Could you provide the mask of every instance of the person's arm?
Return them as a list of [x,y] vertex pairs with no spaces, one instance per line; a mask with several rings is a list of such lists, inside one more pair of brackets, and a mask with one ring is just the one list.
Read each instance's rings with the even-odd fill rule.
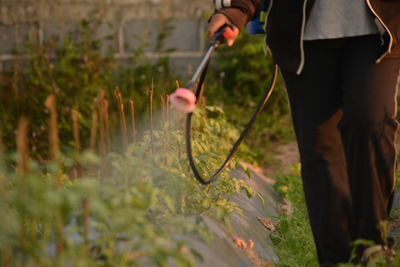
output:
[[226,24],[230,25],[233,30],[233,37],[227,40],[227,44],[230,46],[234,43],[240,31],[247,23],[256,13],[260,6],[261,0],[214,0],[215,12],[210,19],[208,29],[208,37],[211,38],[217,30]]

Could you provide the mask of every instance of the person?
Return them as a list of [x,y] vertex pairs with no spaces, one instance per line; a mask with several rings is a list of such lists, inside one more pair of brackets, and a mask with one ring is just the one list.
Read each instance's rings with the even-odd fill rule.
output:
[[[390,211],[394,195],[396,156],[395,142],[398,125],[396,118],[396,97],[400,65],[400,0],[265,0],[267,11],[265,27],[267,45],[280,69],[286,86],[300,155],[302,180],[311,227],[316,246],[319,263],[324,266],[349,261],[352,251],[351,242],[360,239],[372,240],[377,245],[364,248],[357,259],[385,251],[386,242],[382,227]],[[234,35],[227,42],[230,47],[248,21],[255,17],[260,8],[261,0],[214,0],[216,10],[209,20],[208,35],[212,36],[222,25],[229,24],[233,29]]]

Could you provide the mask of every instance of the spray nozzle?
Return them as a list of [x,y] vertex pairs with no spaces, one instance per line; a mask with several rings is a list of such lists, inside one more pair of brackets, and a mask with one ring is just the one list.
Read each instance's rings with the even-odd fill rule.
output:
[[178,88],[170,97],[170,103],[177,109],[183,112],[187,113],[191,113],[195,110],[196,104],[196,97],[194,93],[190,90],[185,88]]

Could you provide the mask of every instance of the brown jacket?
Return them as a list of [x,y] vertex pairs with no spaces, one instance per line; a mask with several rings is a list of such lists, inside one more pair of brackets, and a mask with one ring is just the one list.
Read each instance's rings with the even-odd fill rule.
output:
[[[319,0],[266,0],[267,4],[266,35],[266,42],[273,55],[275,62],[281,67],[300,74],[304,65],[304,58],[303,43],[304,27],[314,2]],[[383,36],[386,47],[386,52],[377,60],[377,64],[384,57],[396,57],[400,56],[400,0],[365,0],[372,13],[384,28]],[[214,0],[217,13],[225,14],[238,28],[242,29],[249,20],[256,14],[260,7],[262,0]]]

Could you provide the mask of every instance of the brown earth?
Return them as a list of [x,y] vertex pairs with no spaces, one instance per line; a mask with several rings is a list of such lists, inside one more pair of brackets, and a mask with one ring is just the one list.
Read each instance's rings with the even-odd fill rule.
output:
[[277,145],[271,152],[272,158],[263,168],[263,172],[268,176],[273,177],[278,174],[286,174],[291,172],[291,168],[294,164],[299,163],[299,154],[297,144],[295,141],[289,142],[291,143]]

